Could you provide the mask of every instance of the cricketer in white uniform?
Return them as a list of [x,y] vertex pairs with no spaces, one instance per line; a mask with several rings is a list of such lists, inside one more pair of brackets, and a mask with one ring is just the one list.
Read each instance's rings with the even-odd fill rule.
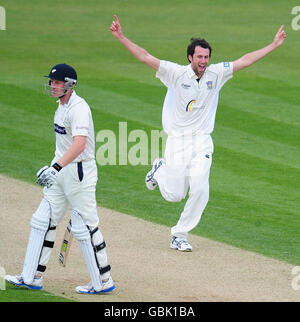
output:
[[[188,232],[194,228],[198,223],[209,199],[209,175],[212,162],[213,143],[210,135],[213,131],[220,89],[233,75],[233,65],[230,61],[208,66],[201,78],[197,76],[190,65],[182,66],[166,61],[160,61],[160,65],[156,75],[168,88],[163,108],[163,127],[168,136],[165,150],[164,159],[155,160],[154,167],[146,177],[146,184],[151,191],[158,184],[160,191],[165,200],[172,202],[178,202],[185,198],[189,187],[189,196],[178,222],[171,230],[172,238],[171,247],[191,252],[192,248],[187,241]],[[202,46],[206,45],[202,40]]]
[[76,292],[85,294],[104,293],[113,291],[115,287],[110,274],[110,266],[107,261],[106,244],[98,227],[99,221],[95,194],[98,177],[95,156],[94,127],[90,107],[84,99],[78,96],[73,88],[77,82],[77,73],[71,66],[64,64],[58,64],[51,69],[49,76],[49,89],[52,96],[59,98],[59,104],[54,117],[54,129],[56,137],[56,145],[55,156],[51,163],[51,167],[45,166],[37,174],[37,183],[44,186],[44,196],[37,210],[33,215],[31,221],[31,230],[24,263],[22,274],[15,276],[7,276],[6,279],[13,284],[33,289],[42,289],[42,275],[46,269],[55,240],[56,228],[63,218],[69,205],[71,209],[71,229],[80,246],[91,280],[87,285],[77,287]]
[[174,202],[182,200],[186,195],[189,188],[189,196],[182,213],[176,225],[171,230],[172,237],[170,247],[182,251],[191,251],[192,247],[187,240],[188,234],[198,224],[209,199],[209,174],[212,161],[213,143],[210,135],[213,132],[220,88],[232,77],[235,72],[251,65],[273,51],[283,43],[286,36],[283,24],[279,29],[271,43],[265,47],[247,54],[232,62],[222,62],[217,64],[209,65],[211,53],[211,46],[203,39],[192,39],[187,49],[187,57],[190,64],[185,67],[174,63],[158,59],[150,54],[143,48],[134,43],[124,36],[118,17],[114,16],[110,29],[112,33],[130,53],[143,63],[156,70],[156,75],[168,89],[164,103],[162,119],[163,127],[168,136],[165,151],[164,158],[155,160],[152,169],[147,173],[145,181],[148,189],[153,190],[158,185],[162,196],[168,201]]

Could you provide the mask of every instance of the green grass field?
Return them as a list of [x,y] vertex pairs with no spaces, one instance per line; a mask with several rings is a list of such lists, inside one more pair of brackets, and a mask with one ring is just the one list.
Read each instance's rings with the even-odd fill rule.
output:
[[75,301],[69,299],[57,296],[45,291],[39,291],[29,290],[25,288],[19,288],[14,286],[7,283],[6,284],[6,289],[1,291],[0,292],[0,302],[73,302]]
[[[0,31],[1,57],[0,79],[1,145],[0,173],[34,183],[36,171],[52,159],[55,146],[53,127],[53,117],[57,104],[43,93],[44,77],[55,64],[64,62],[76,67],[79,79],[77,93],[85,98],[92,108],[96,135],[100,130],[109,129],[118,134],[119,122],[127,122],[128,130],[141,129],[150,134],[152,130],[161,130],[161,108],[166,89],[155,76],[154,72],[134,59],[110,33],[109,28],[114,14],[118,14],[124,33],[131,39],[159,58],[186,64],[186,47],[190,38],[200,36],[206,38],[213,47],[211,62],[231,61],[250,51],[258,49],[270,43],[281,24],[286,24],[287,39],[283,46],[248,69],[239,72],[224,87],[221,93],[213,138],[215,147],[210,179],[211,187],[210,200],[200,223],[193,233],[272,257],[296,265],[300,265],[299,211],[300,207],[300,132],[299,73],[300,31],[294,31],[291,27],[293,2],[277,0],[269,1],[207,1],[154,0],[150,2],[134,0],[103,1],[89,0],[84,1],[72,0],[44,2],[35,0],[2,0],[0,5],[6,8],[7,31]],[[135,166],[106,165],[99,167],[99,177],[97,199],[100,205],[170,227],[176,223],[186,201],[177,204],[167,203],[160,195],[158,189],[151,194],[144,185],[144,177],[150,166],[141,165]],[[101,147],[97,141],[96,152]]]

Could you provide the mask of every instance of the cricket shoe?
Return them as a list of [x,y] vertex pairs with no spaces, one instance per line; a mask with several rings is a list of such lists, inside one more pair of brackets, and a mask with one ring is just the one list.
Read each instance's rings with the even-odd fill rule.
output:
[[30,284],[26,284],[24,281],[22,276],[20,275],[10,276],[12,275],[6,275],[5,278],[6,281],[16,286],[26,288],[33,290],[42,290],[43,286],[42,285],[43,281],[42,277],[36,278],[38,277],[34,277],[34,279],[32,283]]
[[154,190],[158,184],[156,180],[154,179],[154,175],[156,172],[162,165],[164,161],[162,158],[158,158],[154,160],[152,169],[147,173],[145,180],[146,187],[150,190]]
[[93,287],[90,281],[87,285],[81,286],[76,287],[76,292],[80,294],[92,294],[107,293],[111,292],[116,288],[113,281],[111,277],[106,281],[107,282],[102,281],[102,288],[100,291],[96,291]]
[[178,251],[190,252],[192,251],[192,247],[189,243],[186,238],[182,238],[173,236],[170,244],[170,248],[180,250]]

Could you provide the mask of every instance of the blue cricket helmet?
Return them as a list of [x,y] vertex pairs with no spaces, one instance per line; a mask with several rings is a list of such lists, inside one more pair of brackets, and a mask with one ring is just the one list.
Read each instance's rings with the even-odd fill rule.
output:
[[74,85],[75,84],[77,83],[77,74],[74,68],[66,64],[56,64],[51,70],[48,76],[45,76],[49,78],[49,79],[53,79],[61,81],[69,82],[72,81]]

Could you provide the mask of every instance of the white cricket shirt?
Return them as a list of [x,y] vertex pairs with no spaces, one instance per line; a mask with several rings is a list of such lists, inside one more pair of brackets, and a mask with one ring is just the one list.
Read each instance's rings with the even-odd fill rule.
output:
[[91,111],[89,106],[85,100],[77,95],[74,90],[66,104],[62,105],[60,101],[54,117],[54,129],[56,136],[56,143],[55,160],[58,161],[67,151],[73,143],[73,136],[85,136],[87,137],[85,150],[72,162],[77,162],[91,160],[95,159],[95,149],[94,128]]
[[217,107],[220,90],[227,80],[233,76],[233,66],[232,62],[225,62],[209,65],[198,83],[197,76],[192,69],[191,65],[183,66],[172,62],[161,60],[159,68],[156,75],[168,89],[164,103],[162,121],[165,132],[170,135],[180,135],[184,133],[193,133],[211,134],[214,128]]

